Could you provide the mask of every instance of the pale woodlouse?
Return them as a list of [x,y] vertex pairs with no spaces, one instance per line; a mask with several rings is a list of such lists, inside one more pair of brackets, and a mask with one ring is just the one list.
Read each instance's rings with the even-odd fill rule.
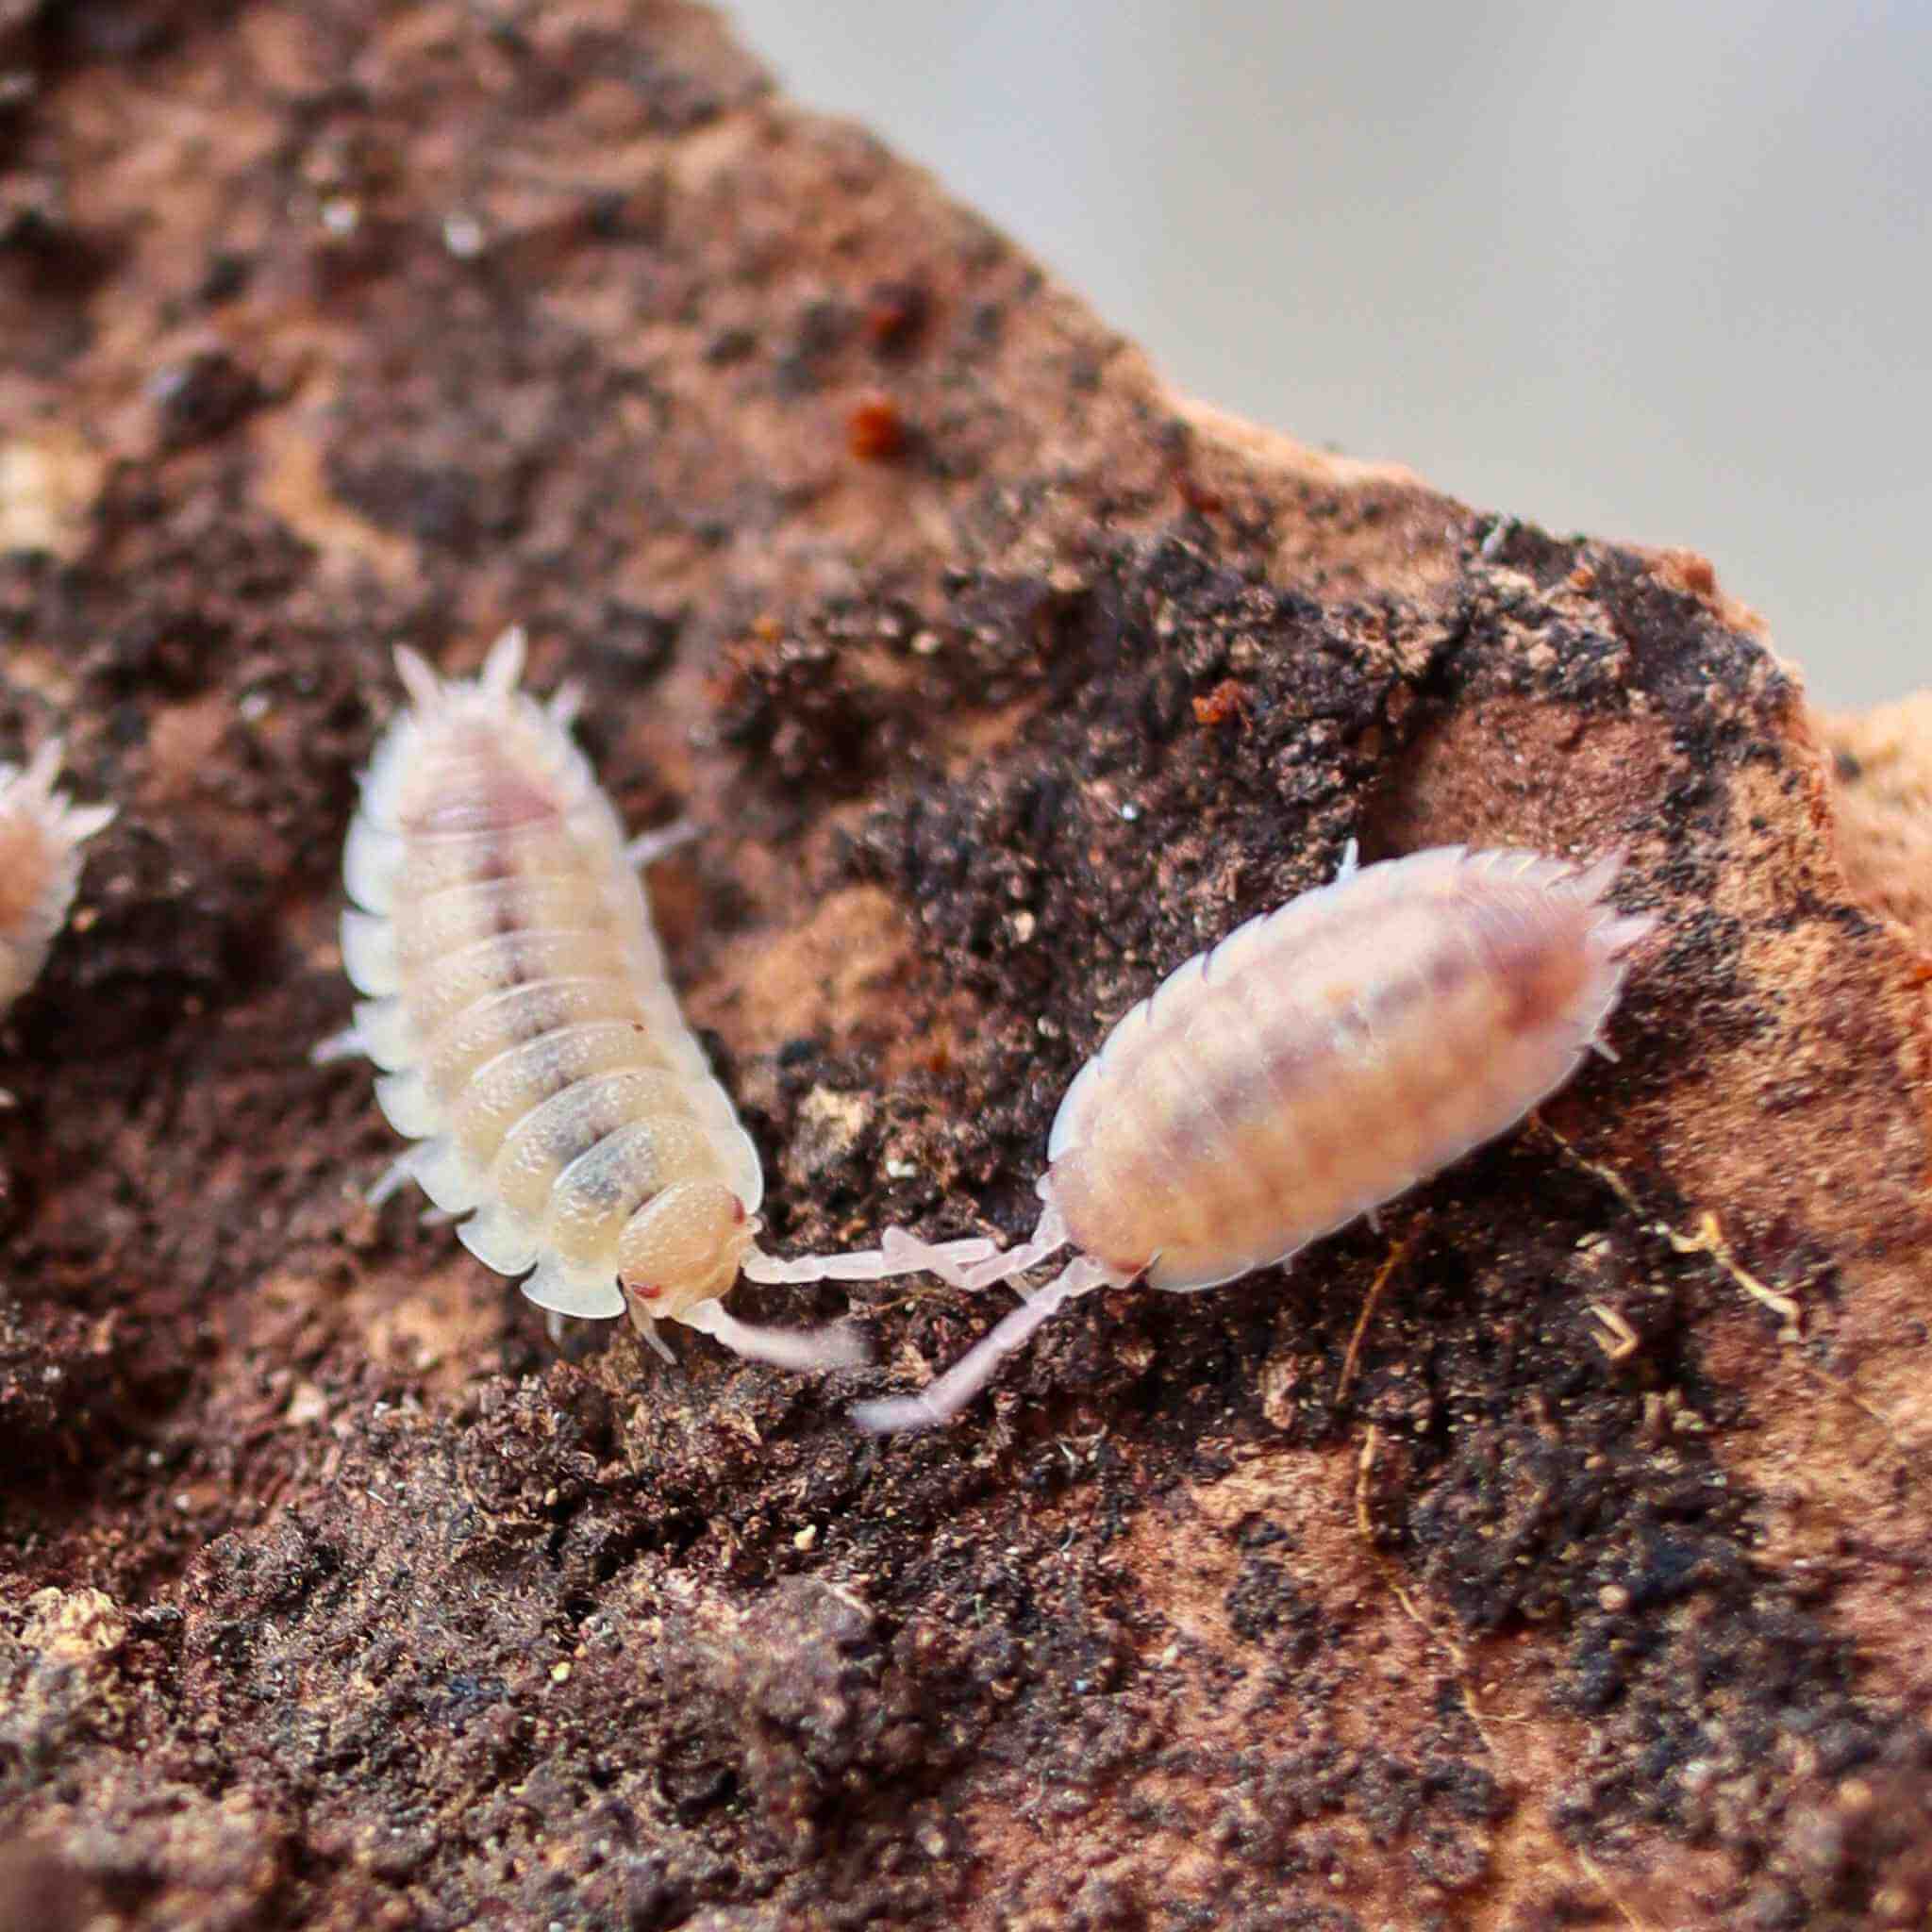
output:
[[[346,843],[342,963],[361,994],[352,1027],[315,1049],[318,1059],[363,1052],[382,1069],[376,1098],[392,1126],[416,1141],[371,1191],[376,1202],[411,1178],[458,1225],[459,1240],[491,1269],[525,1278],[523,1292],[555,1315],[611,1318],[629,1308],[641,1333],[663,1353],[654,1324],[670,1318],[705,1331],[739,1353],[793,1368],[833,1367],[864,1358],[850,1331],[780,1332],[741,1324],[721,1304],[753,1248],[763,1185],[758,1156],[677,1008],[637,874],[668,841],[653,834],[629,843],[570,732],[578,694],[567,687],[544,707],[520,689],[524,635],[513,629],[496,641],[476,679],[443,682],[415,652],[398,649],[396,664],[410,699],[374,751]],[[957,1261],[985,1256],[991,1244],[971,1241],[939,1251]]]
[[1357,870],[1352,845],[1337,880],[1255,919],[1181,966],[1120,1021],[1067,1090],[1050,1132],[1041,1220],[1031,1239],[1005,1252],[963,1261],[961,1242],[933,1246],[893,1228],[875,1251],[784,1262],[755,1257],[746,1269],[758,1280],[862,1279],[924,1268],[971,1290],[1009,1279],[1070,1243],[1079,1253],[920,1395],[860,1405],[854,1418],[880,1434],[944,1422],[972,1399],[1009,1352],[1072,1297],[1144,1277],[1155,1288],[1195,1291],[1280,1261],[1504,1131],[1572,1075],[1617,1002],[1630,948],[1653,926],[1650,917],[1623,917],[1606,898],[1621,859],[1582,867],[1527,851],[1439,848]]
[[0,764],[0,1011],[6,1011],[39,974],[53,941],[69,915],[81,870],[80,845],[106,826],[116,815],[112,806],[77,807],[55,789],[62,756],[60,741],[49,740],[23,768]]

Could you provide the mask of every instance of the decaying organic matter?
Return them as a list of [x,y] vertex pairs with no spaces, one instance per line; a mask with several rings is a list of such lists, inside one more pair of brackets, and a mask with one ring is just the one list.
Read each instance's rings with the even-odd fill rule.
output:
[[[0,9],[1,756],[62,734],[75,791],[122,808],[87,854],[89,913],[7,1021],[0,1140],[0,1924],[66,1927],[1216,1927],[1915,1925],[1931,1904],[1925,965],[1893,907],[1848,882],[1834,783],[1793,678],[1698,558],[1554,537],[1188,406],[1032,261],[865,135],[790,108],[709,15],[669,0],[192,8],[83,1]],[[388,1139],[358,1077],[304,1057],[347,1012],[334,935],[336,859],[400,639],[454,671],[510,620],[528,624],[536,681],[582,676],[589,748],[627,824],[686,815],[704,829],[652,882],[671,974],[762,1155],[774,1242],[828,1251],[901,1222],[934,1237],[1023,1233],[1046,1123],[1073,1073],[1166,966],[1332,872],[1351,835],[1370,860],[1449,841],[1601,852],[1624,839],[1661,921],[1619,1018],[1620,1065],[1591,1064],[1526,1127],[1295,1261],[1201,1297],[1125,1291],[1047,1330],[965,1429],[879,1446],[846,1426],[841,1392],[691,1346],[676,1375],[630,1341],[559,1359],[521,1300],[405,1206],[356,1202]],[[981,1329],[972,1297],[905,1282],[854,1295],[908,1381]],[[760,1320],[825,1320],[843,1294],[740,1290]],[[891,461],[854,453],[854,411],[886,402],[899,429]]]

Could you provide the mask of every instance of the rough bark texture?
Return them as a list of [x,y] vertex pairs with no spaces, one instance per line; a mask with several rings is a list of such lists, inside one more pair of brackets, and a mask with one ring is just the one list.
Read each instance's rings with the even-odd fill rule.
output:
[[[1843,821],[1796,685],[1698,558],[1557,538],[1191,408],[1032,261],[863,134],[788,108],[709,15],[676,4],[153,6],[1,4],[0,755],[62,729],[79,795],[121,804],[44,980],[7,1022],[0,1208],[0,1925],[7,1927],[1232,1927],[1916,1926],[1932,1908],[1932,1581],[1924,958],[1926,891],[1873,862],[1874,829],[1926,865],[1923,808],[1882,787]],[[1193,1298],[1125,1291],[1062,1316],[956,1428],[877,1446],[841,1419],[852,1396],[952,1357],[994,1309],[921,1282],[857,1292],[890,1373],[818,1385],[744,1365],[689,1337],[678,1374],[601,1328],[558,1360],[531,1310],[407,1203],[358,1205],[391,1145],[361,1070],[306,1063],[348,1006],[332,940],[351,777],[398,695],[386,653],[403,637],[459,669],[510,619],[531,626],[539,678],[587,682],[586,739],[633,824],[687,811],[706,829],[654,882],[674,969],[767,1158],[777,1247],[856,1242],[888,1222],[1021,1233],[1057,1096],[1125,1004],[1231,924],[1329,875],[1349,835],[1373,858],[1454,839],[1631,853],[1623,899],[1663,915],[1599,1063],[1520,1132],[1296,1263]],[[763,1319],[832,1313],[841,1296],[739,1291]]]

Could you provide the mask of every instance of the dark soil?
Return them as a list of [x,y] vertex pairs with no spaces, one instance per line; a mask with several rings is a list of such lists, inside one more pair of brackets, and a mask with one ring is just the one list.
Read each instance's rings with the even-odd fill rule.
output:
[[[791,109],[707,13],[680,5],[1,5],[0,475],[0,756],[64,732],[75,792],[120,805],[43,980],[5,1021],[0,1198],[0,1929],[72,1928],[1268,1928],[1911,1925],[1932,1911],[1924,966],[1839,872],[1827,779],[1793,684],[1700,559],[1558,539],[1189,408],[1033,262],[862,133]],[[1058,1096],[1124,1008],[1232,924],[1330,875],[1351,836],[1371,858],[1452,840],[1631,852],[1621,898],[1662,916],[1599,1062],[1524,1129],[1281,1271],[1191,1298],[1134,1290],[1079,1304],[948,1431],[877,1444],[843,1422],[847,1403],[944,1364],[995,1310],[925,1281],[855,1292],[883,1367],[815,1384],[741,1363],[687,1334],[674,1373],[612,1329],[551,1349],[539,1316],[408,1201],[359,1202],[393,1148],[360,1067],[312,1068],[306,1049],[347,1015],[333,931],[354,775],[397,699],[392,642],[466,670],[506,622],[530,627],[537,684],[585,682],[584,737],[630,823],[691,814],[705,829],[653,878],[672,967],[765,1157],[776,1249],[862,1242],[886,1224],[1022,1234]],[[740,1289],[733,1306],[768,1321],[829,1316],[844,1294]]]

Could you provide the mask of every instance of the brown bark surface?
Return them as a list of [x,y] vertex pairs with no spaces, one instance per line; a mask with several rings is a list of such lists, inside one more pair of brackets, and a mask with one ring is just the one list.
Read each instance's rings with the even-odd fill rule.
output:
[[[1034,262],[863,133],[791,108],[708,14],[678,4],[137,6],[0,4],[0,754],[63,730],[77,794],[120,804],[43,980],[6,1021],[0,1217],[0,1927],[222,1928],[1417,1927],[1924,1925],[1932,1907],[1932,1410],[1923,877],[1872,857],[1874,825],[1927,862],[1902,790],[1840,812],[1795,682],[1699,558],[1551,536],[1191,408]],[[305,1050],[348,1010],[333,937],[352,778],[396,698],[392,641],[466,669],[506,622],[530,626],[538,683],[586,682],[585,738],[629,823],[689,813],[704,829],[653,881],[673,969],[767,1160],[774,1246],[857,1244],[887,1223],[1023,1233],[1057,1098],[1123,1008],[1232,924],[1330,875],[1350,835],[1371,858],[1452,840],[1631,852],[1623,902],[1662,914],[1600,1062],[1521,1130],[1294,1264],[1197,1297],[1126,1291],[1073,1308],[949,1431],[877,1445],[842,1421],[847,1402],[951,1358],[995,1309],[924,1281],[856,1291],[885,1369],[823,1385],[745,1365],[686,1335],[676,1374],[606,1328],[558,1358],[532,1310],[407,1202],[358,1202],[393,1148],[361,1067],[311,1068]],[[738,1291],[763,1320],[829,1316],[843,1295]]]

